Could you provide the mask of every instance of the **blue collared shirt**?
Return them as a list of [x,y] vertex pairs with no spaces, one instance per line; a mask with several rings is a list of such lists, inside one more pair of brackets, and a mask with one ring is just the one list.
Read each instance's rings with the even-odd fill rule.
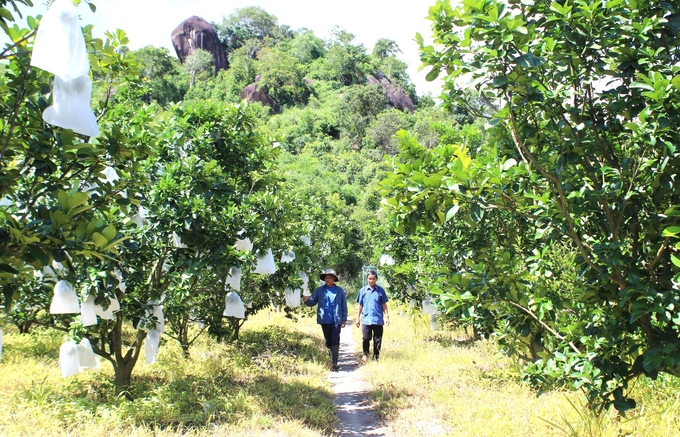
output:
[[336,285],[330,287],[323,285],[318,287],[305,303],[308,306],[313,306],[317,304],[317,324],[331,324],[339,325],[346,321],[347,317],[347,304],[345,292],[342,288]]
[[360,290],[356,300],[363,307],[361,316],[363,325],[384,325],[383,314],[383,310],[382,306],[388,302],[388,298],[384,289],[376,284],[374,288],[372,289],[367,285]]

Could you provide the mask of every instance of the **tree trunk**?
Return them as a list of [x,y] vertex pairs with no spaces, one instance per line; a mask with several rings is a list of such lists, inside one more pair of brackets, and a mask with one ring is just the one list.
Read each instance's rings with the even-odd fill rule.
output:
[[190,359],[190,345],[188,337],[189,333],[189,316],[183,317],[178,328],[178,340],[180,343],[183,353],[185,359]]

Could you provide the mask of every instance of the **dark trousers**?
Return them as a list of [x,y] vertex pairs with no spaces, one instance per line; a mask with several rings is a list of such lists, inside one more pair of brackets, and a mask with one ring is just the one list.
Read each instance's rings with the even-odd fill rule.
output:
[[329,324],[321,324],[322,329],[326,343],[326,347],[330,349],[333,346],[339,346],[340,342],[340,337],[341,325]]
[[380,352],[382,340],[383,332],[383,325],[368,325],[362,324],[362,336],[363,344],[362,342],[364,356],[369,356],[370,342],[373,341],[373,355],[375,359],[378,359]]

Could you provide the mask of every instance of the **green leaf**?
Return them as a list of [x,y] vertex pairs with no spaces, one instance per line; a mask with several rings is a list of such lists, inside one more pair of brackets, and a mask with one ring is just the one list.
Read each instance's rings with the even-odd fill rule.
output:
[[545,63],[546,59],[542,57],[537,57],[530,53],[517,57],[514,61],[517,65],[525,67],[532,68],[539,66]]
[[31,245],[29,246],[28,247],[28,252],[44,266],[49,265],[49,256],[40,248],[36,246],[32,245]]
[[671,258],[672,262],[675,266],[680,268],[680,258],[677,257],[673,254],[671,254]]
[[0,272],[10,273],[15,275],[19,273],[19,271],[15,269],[11,266],[7,264],[1,263],[0,264]]
[[665,228],[662,234],[663,237],[677,237],[680,233],[680,226],[670,226],[672,227]]
[[456,204],[446,212],[445,222],[449,220],[454,217],[460,208],[460,204]]
[[438,67],[434,67],[426,76],[426,80],[429,81],[434,81],[439,76],[440,72],[440,68]]
[[67,201],[66,206],[69,211],[87,202],[90,197],[85,193],[80,192],[76,192],[76,193],[69,195]]

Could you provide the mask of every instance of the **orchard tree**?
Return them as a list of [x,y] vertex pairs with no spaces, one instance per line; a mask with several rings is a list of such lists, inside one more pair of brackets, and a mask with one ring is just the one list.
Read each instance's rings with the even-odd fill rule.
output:
[[[539,385],[558,383],[584,390],[592,407],[614,406],[621,412],[636,406],[628,393],[630,382],[642,375],[654,378],[661,372],[679,375],[680,351],[678,301],[678,244],[680,208],[677,178],[680,156],[677,148],[680,138],[678,59],[678,15],[672,3],[609,1],[533,3],[480,0],[454,7],[442,0],[430,9],[436,45],[425,46],[420,37],[422,58],[430,68],[430,80],[445,72],[444,104],[465,104],[464,93],[473,88],[495,109],[490,119],[489,146],[476,150],[446,145],[430,154],[409,140],[389,185],[395,194],[388,202],[402,231],[453,220],[467,220],[473,233],[486,216],[501,212],[519,225],[514,233],[491,241],[495,243],[448,277],[445,284],[456,292],[443,291],[447,297],[460,302],[466,292],[475,294],[488,311],[502,310],[508,317],[529,317],[544,330],[537,340],[545,350],[527,370],[527,377]],[[538,297],[536,289],[548,291],[555,266],[553,256],[566,248],[562,262],[573,260],[574,268],[563,271],[563,279],[572,278],[571,289],[558,295],[546,292]],[[523,265],[531,266],[531,277],[522,272]],[[528,236],[535,238],[530,255]]]

